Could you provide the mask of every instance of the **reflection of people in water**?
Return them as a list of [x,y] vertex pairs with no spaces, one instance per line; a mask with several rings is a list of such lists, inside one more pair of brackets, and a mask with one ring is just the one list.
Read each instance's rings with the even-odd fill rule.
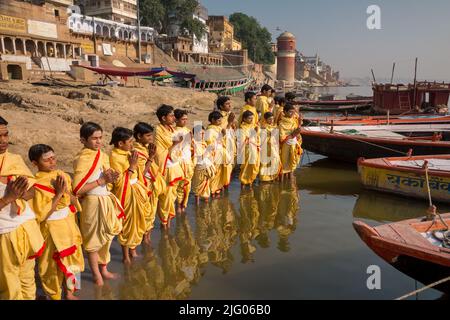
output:
[[178,267],[185,277],[191,284],[197,284],[201,277],[200,266],[200,249],[192,231],[191,226],[188,219],[184,214],[176,218],[176,234],[175,236],[176,242],[180,250],[179,253],[179,263]]
[[295,176],[292,181],[286,181],[282,184],[280,193],[278,211],[275,222],[275,228],[277,231],[279,239],[278,244],[278,249],[283,252],[287,252],[290,250],[289,241],[289,236],[295,231],[297,223],[297,213],[299,209],[299,199]]
[[232,204],[227,197],[211,202],[210,207],[211,205],[212,220],[211,218],[212,225],[210,226],[214,229],[215,240],[212,244],[212,249],[210,253],[210,261],[216,266],[222,269],[222,272],[225,274],[231,269],[234,259],[231,253],[231,249],[235,242],[237,234],[237,226],[236,215]]
[[242,263],[254,262],[253,255],[257,248],[251,243],[259,234],[258,226],[259,214],[258,204],[255,198],[253,189],[247,190],[243,189],[241,193],[239,201],[240,203],[240,207],[239,232],[241,249],[242,259]]
[[235,241],[237,233],[237,229],[236,216],[232,205],[228,198],[217,199],[210,203],[201,204],[196,210],[196,219],[197,227],[196,236],[201,252],[200,257],[221,269],[224,274],[230,270],[234,260],[231,253],[231,249]]
[[256,238],[256,240],[261,248],[266,248],[270,247],[270,243],[269,232],[274,229],[275,221],[277,214],[277,210],[279,205],[280,189],[280,184],[269,183],[271,184],[264,184],[260,185],[256,193],[260,216],[258,224],[259,234]]

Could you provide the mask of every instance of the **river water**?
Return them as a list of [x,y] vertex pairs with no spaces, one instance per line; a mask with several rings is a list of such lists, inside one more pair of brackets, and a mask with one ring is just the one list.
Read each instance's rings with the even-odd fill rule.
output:
[[[186,214],[172,221],[172,229],[166,234],[157,227],[152,236],[152,246],[139,249],[141,256],[129,267],[123,267],[120,248],[116,241],[113,245],[111,269],[120,274],[120,280],[110,281],[101,289],[93,287],[89,270],[82,275],[81,298],[86,299],[392,299],[414,290],[418,284],[412,279],[393,268],[372,252],[359,238],[352,226],[353,220],[361,220],[372,225],[415,217],[423,216],[427,208],[426,202],[366,191],[362,189],[354,166],[335,162],[311,153],[305,153],[294,182],[277,183],[254,186],[254,190],[241,192],[238,181],[234,179],[228,194],[221,199],[196,207],[191,199]],[[371,264],[381,267],[381,290],[369,290],[366,283],[368,278],[367,269]],[[443,295],[432,289],[414,298],[421,299],[438,299]],[[441,211],[450,209],[440,206]]]
[[[241,192],[237,177],[234,178],[228,193],[222,198],[196,207],[191,197],[186,214],[175,219],[169,232],[162,232],[157,225],[152,235],[152,244],[139,249],[141,256],[128,268],[121,263],[121,250],[116,240],[113,244],[111,270],[120,274],[120,279],[106,282],[103,288],[94,287],[89,269],[82,275],[81,298],[86,299],[393,299],[412,291],[421,286],[413,279],[396,270],[376,255],[361,240],[351,225],[354,220],[361,220],[371,225],[424,216],[427,208],[427,202],[362,190],[355,166],[332,161],[320,156],[305,151],[294,182],[257,185],[253,190]],[[369,290],[367,286],[368,267],[374,265],[381,268],[381,290]],[[370,95],[369,87],[350,87],[346,88],[327,88],[340,95],[351,94]],[[422,300],[443,298],[439,291],[429,290],[413,298]],[[439,206],[440,212],[448,212],[449,207]]]

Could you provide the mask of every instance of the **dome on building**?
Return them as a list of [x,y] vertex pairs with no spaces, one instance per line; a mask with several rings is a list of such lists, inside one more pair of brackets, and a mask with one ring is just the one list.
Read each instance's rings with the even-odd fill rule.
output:
[[294,34],[291,33],[287,31],[285,31],[285,32],[281,34],[278,38],[279,39],[285,38],[286,39],[295,39],[295,38]]

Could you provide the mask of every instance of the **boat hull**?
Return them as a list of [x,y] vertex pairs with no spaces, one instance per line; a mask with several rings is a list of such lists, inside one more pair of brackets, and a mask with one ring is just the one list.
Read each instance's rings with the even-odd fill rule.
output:
[[403,152],[405,156],[411,148],[413,151],[413,155],[450,154],[450,144],[446,143],[428,142],[429,143],[405,140],[373,139],[362,137],[352,137],[345,135],[330,134],[319,132],[309,132],[302,129],[302,147],[307,150],[337,160],[356,163],[358,159],[362,157],[368,159],[400,156]]
[[322,112],[332,112],[353,113],[357,113],[371,109],[371,104],[367,104],[365,105],[356,105],[344,106],[336,105],[338,106],[330,105],[304,105],[300,106],[300,111]]
[[[358,165],[358,170],[360,174],[361,181],[365,188],[382,192],[390,193],[403,196],[428,199],[427,183],[424,170],[412,171],[380,168],[370,166],[361,161]],[[429,181],[431,196],[434,201],[450,203],[450,177],[442,176],[438,176],[430,173],[429,177]]]
[[365,99],[361,100],[321,100],[323,101],[310,100],[296,101],[299,105],[320,106],[341,106],[362,105],[372,105],[373,102],[372,99]]
[[[381,258],[398,270],[426,285],[439,281],[450,276],[450,261],[448,258],[439,260],[433,259],[428,255],[415,248],[406,247],[380,237],[374,229],[364,223],[358,221],[353,223],[353,227],[365,244]],[[445,283],[434,288],[445,293],[450,293],[450,282]]]

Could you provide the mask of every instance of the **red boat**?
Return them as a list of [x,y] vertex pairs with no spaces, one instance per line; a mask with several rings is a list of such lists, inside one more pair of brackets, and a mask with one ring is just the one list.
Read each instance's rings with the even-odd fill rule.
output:
[[337,117],[315,118],[310,118],[304,119],[304,123],[310,125],[346,126],[367,125],[374,125],[397,124],[443,124],[450,123],[450,116],[433,116],[413,115],[411,116],[394,116],[389,118],[385,116],[365,117]]
[[363,132],[365,134],[337,132],[337,127],[334,132],[326,131],[325,127],[303,127],[301,131],[302,139],[302,147],[309,151],[326,156],[330,158],[348,162],[356,163],[360,157],[368,159],[376,158],[395,157],[401,155],[405,155],[412,149],[413,155],[450,154],[450,142],[444,141],[431,141],[424,138],[413,138],[409,137],[389,131],[380,130]]
[[[362,222],[357,221],[352,224],[354,228],[360,237],[376,254],[402,272],[415,279],[427,285],[446,278],[450,276],[450,248],[448,247],[450,238],[447,227],[436,217],[436,221],[422,221],[425,219],[412,219],[383,225],[376,227],[372,227]],[[450,293],[450,281],[434,288],[443,292]],[[450,225],[450,213],[441,215],[447,226]]]
[[392,115],[397,114],[403,114],[406,112],[417,112],[431,110],[437,110],[441,113],[439,110],[448,111],[448,104],[450,93],[450,83],[423,82],[419,82],[415,85],[411,84],[406,85],[400,84],[373,84],[373,112],[381,114],[387,114],[388,112]]

